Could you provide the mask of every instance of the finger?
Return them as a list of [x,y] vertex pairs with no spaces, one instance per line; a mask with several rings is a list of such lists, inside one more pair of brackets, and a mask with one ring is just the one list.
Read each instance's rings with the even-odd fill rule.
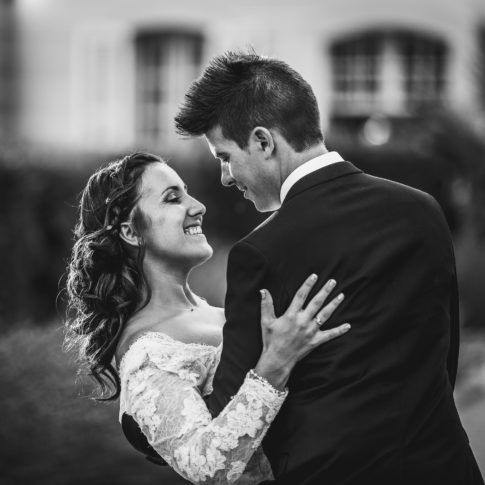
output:
[[315,346],[318,346],[324,343],[339,337],[347,333],[351,328],[350,324],[347,323],[328,330],[318,332],[315,336]]
[[308,314],[308,318],[312,318],[319,311],[329,295],[336,285],[336,281],[334,279],[330,279],[309,302],[304,311]]
[[345,294],[341,293],[336,297],[327,305],[316,315],[315,314],[315,319],[319,319],[321,323],[319,326],[323,325],[331,316],[338,307],[344,300],[344,295]]
[[311,274],[300,287],[293,298],[289,306],[287,311],[295,313],[301,310],[306,300],[311,289],[312,289],[318,278],[316,274]]
[[276,318],[274,312],[274,308],[272,296],[267,289],[260,290],[261,298],[261,324],[268,324],[272,322]]

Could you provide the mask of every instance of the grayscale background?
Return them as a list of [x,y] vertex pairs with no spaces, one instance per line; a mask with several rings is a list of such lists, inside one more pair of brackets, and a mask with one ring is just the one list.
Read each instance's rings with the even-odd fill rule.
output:
[[196,78],[211,57],[226,50],[253,47],[258,53],[283,58],[311,83],[318,99],[327,146],[369,173],[403,182],[431,193],[441,204],[453,233],[460,284],[462,339],[456,402],[481,468],[485,474],[485,0],[267,0],[263,1],[181,0],[0,0],[0,327],[0,484],[5,485],[42,484],[185,484],[171,470],[152,465],[128,446],[118,425],[117,404],[99,404],[89,400],[92,384],[76,382],[73,358],[62,351],[63,276],[70,249],[79,193],[94,168],[139,148],[161,154],[181,173],[192,193],[206,204],[205,232],[215,251],[212,261],[193,272],[192,286],[212,304],[223,305],[228,247],[263,219],[250,202],[220,186],[218,163],[213,160],[203,140],[182,140],[174,134],[173,117],[189,83]]

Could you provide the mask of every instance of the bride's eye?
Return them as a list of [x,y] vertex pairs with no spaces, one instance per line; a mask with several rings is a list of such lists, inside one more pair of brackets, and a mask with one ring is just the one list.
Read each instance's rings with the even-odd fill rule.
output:
[[171,193],[166,197],[165,202],[171,203],[175,203],[179,201],[180,199],[181,198],[174,193]]

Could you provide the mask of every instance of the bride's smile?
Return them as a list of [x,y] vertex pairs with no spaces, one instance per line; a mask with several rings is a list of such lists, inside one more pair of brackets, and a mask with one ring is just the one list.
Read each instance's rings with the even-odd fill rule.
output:
[[189,270],[201,264],[211,257],[213,252],[204,235],[202,225],[206,209],[204,205],[190,195],[185,184],[176,172],[166,164],[160,163],[155,163],[146,168],[141,179],[140,194],[137,206],[146,223],[143,228],[142,234],[135,233],[128,223],[123,225],[122,237],[130,244],[134,246],[138,245],[141,236],[145,244],[146,253],[145,258],[146,266],[161,265],[166,268]]

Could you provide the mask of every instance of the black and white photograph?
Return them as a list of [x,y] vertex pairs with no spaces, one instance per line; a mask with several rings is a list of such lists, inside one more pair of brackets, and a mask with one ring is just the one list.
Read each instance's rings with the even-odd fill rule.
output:
[[0,278],[0,485],[226,485],[484,485],[485,467],[485,0],[259,0],[0,0],[0,248],[4,258]]

